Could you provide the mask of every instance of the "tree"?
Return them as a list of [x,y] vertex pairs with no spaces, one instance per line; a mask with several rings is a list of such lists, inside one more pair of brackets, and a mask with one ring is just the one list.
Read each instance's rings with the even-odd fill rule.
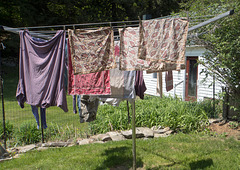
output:
[[[43,0],[39,1],[29,0],[4,0],[0,2],[0,17],[1,25],[13,27],[27,27],[36,26],[53,25],[72,24],[76,24],[98,22],[111,22],[115,21],[138,20],[138,16],[142,17],[141,16],[145,14],[151,14],[153,18],[168,15],[172,12],[176,12],[179,11],[179,3],[181,0],[131,0],[86,0],[82,1],[76,0]],[[5,39],[4,42],[8,46],[14,46],[11,48],[7,48],[4,53],[8,56],[18,56],[18,48],[14,48],[19,46],[20,45],[15,43],[19,41],[15,40],[18,36],[4,32],[0,32],[0,40]],[[12,50],[13,48],[16,50]]]
[[240,2],[233,0],[198,0],[194,1],[191,1],[182,5],[189,10],[191,14],[201,16],[205,15],[218,14],[234,9],[235,13],[215,23],[209,25],[199,30],[200,32],[204,30],[206,33],[198,37],[194,42],[200,45],[204,45],[207,51],[203,57],[203,60],[199,61],[200,64],[204,65],[206,69],[202,71],[208,75],[215,76],[217,80],[226,86],[229,91],[229,95],[236,100],[239,104],[240,94],[240,28]]

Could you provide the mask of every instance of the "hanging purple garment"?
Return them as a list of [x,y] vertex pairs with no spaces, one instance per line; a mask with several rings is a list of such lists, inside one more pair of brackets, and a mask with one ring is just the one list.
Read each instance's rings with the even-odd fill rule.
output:
[[58,106],[66,112],[68,111],[66,98],[66,94],[64,86],[64,63],[65,41],[65,31],[57,31],[56,35],[48,41],[39,41],[30,36],[29,32],[25,30],[19,32],[20,36],[20,47],[19,70],[19,81],[16,94],[16,97],[21,108],[24,108],[24,102],[31,105],[37,106],[43,108],[47,108],[50,106]]
[[136,71],[135,87],[135,91],[136,95],[140,97],[142,99],[144,99],[144,93],[147,89],[145,85],[145,83],[143,77],[143,71]]

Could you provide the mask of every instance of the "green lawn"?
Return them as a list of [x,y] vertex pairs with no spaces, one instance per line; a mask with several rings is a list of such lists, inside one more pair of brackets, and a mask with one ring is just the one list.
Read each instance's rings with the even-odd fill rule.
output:
[[[144,126],[151,127],[155,125],[167,126],[177,131],[188,132],[188,134],[184,134],[180,133],[166,138],[150,139],[147,140],[137,139],[137,165],[139,169],[222,169],[240,169],[240,142],[236,140],[217,137],[212,137],[203,133],[192,134],[205,129],[205,123],[211,114],[212,107],[210,102],[195,103],[183,102],[178,99],[169,98],[165,97],[161,99],[158,97],[146,96],[144,100],[136,100],[136,126]],[[129,169],[132,165],[132,140],[128,140],[117,142],[110,142],[102,144],[93,144],[63,148],[51,148],[47,150],[36,151],[31,151],[20,156],[20,158],[2,162],[0,169],[85,169],[104,170],[118,167],[118,169]],[[82,137],[83,133],[89,133],[89,128],[98,133],[103,133],[114,127],[114,130],[122,130],[131,128],[131,124],[128,124],[126,102],[122,102],[119,107],[115,107],[103,105],[99,107],[97,118],[94,122],[80,124],[78,114],[73,114],[72,109],[72,97],[68,95],[67,97],[69,112],[65,113],[59,107],[51,107],[47,109],[47,120],[48,128],[44,131],[48,135],[54,132],[56,137],[48,140],[64,140],[70,138]],[[29,122],[35,123],[30,106],[26,104],[23,110],[18,105],[15,96],[17,81],[17,68],[6,68],[7,74],[5,75],[4,80],[5,111],[7,120],[17,128]],[[24,138],[24,132],[29,130],[28,134],[32,134],[30,126],[24,126],[21,132]]]
[[[202,134],[177,134],[166,138],[148,139],[149,140],[137,139],[136,149],[137,153],[137,167],[144,169],[215,169],[228,169],[234,170],[240,169],[240,142],[232,139],[210,137],[210,136]],[[93,144],[60,148],[52,148],[45,150],[37,151],[37,150],[22,154],[19,158],[7,161],[1,163],[1,169],[68,169],[95,170],[110,169],[116,167],[128,169],[132,166],[132,140],[124,140],[126,141],[113,142],[109,142],[102,144]]]
[[[3,78],[4,82],[4,102],[5,120],[13,126],[13,131],[17,131],[23,126],[27,124],[32,124],[35,126],[37,126],[35,119],[32,113],[30,105],[25,103],[23,110],[18,104],[15,96],[16,92],[18,80],[18,67],[8,67],[4,66],[3,68],[4,74]],[[46,113],[46,119],[48,127],[45,131],[47,133],[53,129],[59,134],[57,139],[60,140],[59,138],[63,137],[66,138],[61,140],[65,140],[70,136],[75,138],[80,137],[88,131],[88,123],[80,123],[80,119],[78,114],[73,114],[73,104],[71,95],[67,95],[68,108],[69,112],[65,112],[60,108],[56,106],[47,108]],[[12,145],[16,145],[13,138],[11,141],[7,142],[8,147],[12,147]],[[1,116],[3,112],[2,105],[2,99],[1,104],[0,110]],[[2,127],[2,117],[0,120],[0,126],[1,124],[0,131]],[[49,139],[52,140],[54,139]]]
[[[15,126],[18,127],[24,122],[28,122],[30,121],[35,122],[35,120],[32,113],[30,105],[29,105],[25,103],[24,107],[25,108],[21,109],[17,102],[15,95],[16,95],[16,92],[18,80],[18,68],[16,67],[8,67],[4,66],[3,69],[5,73],[3,77],[4,81],[4,100],[5,112],[6,120],[10,122]],[[49,107],[46,112],[47,122],[48,123],[56,123],[60,125],[65,125],[67,121],[71,124],[80,126],[78,114],[73,114],[72,101],[72,96],[68,95],[67,96],[68,107],[69,111],[65,112],[61,109],[57,107]],[[2,106],[0,110],[2,114]]]

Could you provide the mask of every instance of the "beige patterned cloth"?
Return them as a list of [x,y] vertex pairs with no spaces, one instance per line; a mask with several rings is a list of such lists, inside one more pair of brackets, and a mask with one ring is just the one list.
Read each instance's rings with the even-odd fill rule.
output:
[[148,61],[157,61],[163,64],[171,63],[172,64],[177,64],[176,70],[180,70],[182,64],[184,64],[185,53],[185,49],[187,37],[188,29],[189,22],[187,20],[177,19],[158,19],[142,21],[140,23],[139,33],[140,39],[139,45],[138,58]]
[[68,32],[69,41],[70,45],[71,56],[73,69],[73,73],[76,75],[77,74],[83,74],[94,73],[115,68],[116,67],[116,63],[114,53],[114,41],[113,32],[112,28],[107,27],[103,27],[96,30],[83,30],[79,29],[73,30],[69,29]]
[[[178,64],[174,63],[167,63],[164,61],[159,62],[158,60],[152,61],[154,60],[149,61],[141,59],[138,58],[139,42],[139,27],[127,27],[129,28],[119,29],[120,41],[120,70],[125,70],[129,71],[136,70],[146,70],[148,74],[149,73],[156,72],[161,72],[171,70],[176,70]],[[185,64],[181,64],[181,69],[185,68]]]

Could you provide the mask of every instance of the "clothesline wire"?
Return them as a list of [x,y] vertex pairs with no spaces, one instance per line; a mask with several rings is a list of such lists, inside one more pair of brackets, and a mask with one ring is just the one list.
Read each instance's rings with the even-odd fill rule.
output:
[[[75,24],[58,25],[46,26],[27,27],[11,28],[12,27],[2,26],[0,27],[6,31],[7,31],[15,33],[20,33],[18,32],[24,29],[33,29],[54,28],[58,28],[62,27],[65,30],[69,27],[75,28],[77,26],[94,26],[98,25],[99,27],[102,25],[108,25],[114,29],[119,28],[132,26],[136,26],[139,24],[131,25],[128,23],[139,23],[140,20],[135,20],[131,21],[121,21],[111,22],[93,23]],[[224,17],[234,14],[234,10],[231,10],[224,13],[210,19],[208,19],[208,20],[193,26],[188,29],[188,32],[192,31],[211,23],[216,21]],[[44,38],[49,39],[51,35],[45,35],[48,34],[52,34],[56,33],[54,29],[54,32],[50,33],[51,32],[45,33],[38,33],[35,31],[30,31],[31,35],[41,38]],[[156,18],[154,19],[171,18],[171,16],[170,16],[166,16],[162,17]],[[96,27],[94,28],[89,27],[91,28],[80,28],[83,29],[96,29]],[[113,24],[123,24],[121,25],[113,26]],[[179,16],[175,16],[172,18],[180,18]],[[52,31],[50,30],[45,30],[48,31]]]
[[[38,31],[33,31],[36,33],[40,33],[51,34],[55,34],[56,32],[56,30],[51,31],[53,30],[40,30]],[[140,25],[138,24],[135,24],[131,25],[126,25],[128,27],[136,27]],[[112,26],[113,30],[115,28],[123,28],[125,25],[123,26]],[[84,28],[84,30],[93,30],[97,28],[95,27],[93,28]]]
[[95,23],[91,23],[75,24],[60,25],[44,26],[28,27],[20,27],[15,29],[34,29],[49,28],[58,28],[62,27],[63,29],[63,27],[68,28],[66,27],[86,26],[104,25],[108,25],[110,26],[112,24],[118,24],[133,23],[137,23],[140,21],[138,20],[135,20],[131,21],[124,21],[108,22]]
[[[133,20],[129,21],[121,21],[105,22],[91,23],[75,24],[71,24],[59,25],[43,26],[27,27],[19,27],[16,29],[33,29],[48,28],[56,28],[63,27],[61,28],[80,26],[87,26],[102,25],[107,25],[111,26],[113,24],[118,24],[133,23],[139,23],[139,20]],[[169,18],[173,16],[165,16],[163,17],[159,17],[155,19]]]

